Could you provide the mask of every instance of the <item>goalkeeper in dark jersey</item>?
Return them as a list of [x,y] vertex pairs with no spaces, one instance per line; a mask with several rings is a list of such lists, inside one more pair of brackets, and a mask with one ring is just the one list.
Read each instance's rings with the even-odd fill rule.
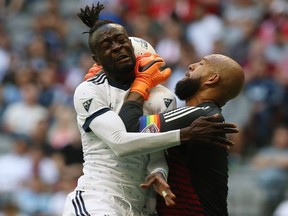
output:
[[[157,211],[160,216],[223,216],[228,215],[227,205],[228,185],[228,150],[222,146],[211,145],[211,135],[201,127],[203,133],[202,142],[198,142],[191,145],[182,145],[168,149],[166,156],[169,168],[168,183],[170,187],[163,187],[164,178],[159,173],[150,175],[146,178],[146,182],[141,185],[144,189],[153,185],[155,189],[162,197],[158,196]],[[144,101],[143,97],[137,93],[130,93],[119,114],[125,124],[128,131],[140,132],[162,132],[185,127],[189,125],[200,116],[208,116],[216,114],[220,115],[219,121],[223,122],[225,120],[221,114],[221,108],[228,101],[236,97],[242,89],[244,82],[244,74],[242,68],[233,60],[226,56],[218,54],[214,54],[203,57],[200,62],[190,65],[185,77],[176,84],[175,93],[181,100],[185,100],[187,106],[164,113],[155,115],[143,116],[142,105]],[[215,136],[224,137],[224,134],[215,134]]]

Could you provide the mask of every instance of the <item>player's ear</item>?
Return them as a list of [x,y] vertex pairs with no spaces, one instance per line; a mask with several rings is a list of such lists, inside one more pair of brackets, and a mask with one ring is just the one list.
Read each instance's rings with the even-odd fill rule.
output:
[[220,78],[220,77],[219,73],[214,73],[212,74],[211,74],[208,78],[205,83],[208,84],[214,84],[218,82],[219,82]]
[[94,61],[95,61],[97,65],[101,66],[101,65],[96,54],[92,54],[92,57]]

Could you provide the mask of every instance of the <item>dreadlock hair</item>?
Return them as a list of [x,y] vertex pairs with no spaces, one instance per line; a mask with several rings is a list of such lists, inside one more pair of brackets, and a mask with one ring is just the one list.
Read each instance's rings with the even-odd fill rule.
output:
[[91,9],[87,4],[84,10],[83,8],[80,9],[80,13],[77,13],[77,15],[81,20],[84,24],[90,28],[89,32],[82,32],[85,33],[89,33],[89,38],[88,40],[89,46],[92,52],[93,52],[93,44],[91,40],[91,36],[93,32],[94,32],[99,28],[104,25],[110,23],[114,23],[113,21],[109,20],[99,20],[99,15],[100,13],[104,8],[103,4],[101,4],[98,2],[96,7],[93,3]]

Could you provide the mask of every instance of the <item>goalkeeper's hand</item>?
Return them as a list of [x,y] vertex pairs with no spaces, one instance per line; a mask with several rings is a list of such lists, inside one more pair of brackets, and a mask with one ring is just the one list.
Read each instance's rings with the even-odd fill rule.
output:
[[150,89],[163,82],[167,80],[169,77],[171,73],[171,69],[169,68],[165,68],[164,70],[165,62],[158,54],[145,53],[142,55],[137,57],[136,62],[135,69],[135,73],[136,77],[131,87],[130,92],[137,92],[143,96],[146,101],[149,97],[149,93]]
[[87,80],[91,78],[92,77],[93,77],[102,70],[102,67],[95,63],[89,70],[85,76],[84,75],[84,80]]
[[102,66],[97,65],[99,64],[94,63],[93,65],[85,75],[84,78],[84,80],[87,80],[91,78],[92,77],[93,77],[102,70]]

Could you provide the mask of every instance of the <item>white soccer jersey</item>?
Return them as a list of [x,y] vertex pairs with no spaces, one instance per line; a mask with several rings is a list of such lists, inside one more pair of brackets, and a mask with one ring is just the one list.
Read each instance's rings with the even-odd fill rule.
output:
[[[160,165],[167,169],[167,165],[159,158],[164,155],[160,153],[151,154],[151,158],[148,154],[141,154],[160,150],[180,144],[179,137],[179,130],[168,132],[164,134],[148,134],[127,133],[124,125],[118,114],[125,99],[129,92],[130,86],[120,86],[109,84],[105,74],[102,73],[93,78],[80,84],[77,88],[74,95],[74,104],[77,114],[77,120],[82,139],[84,162],[83,174],[78,181],[77,190],[84,191],[92,191],[99,192],[123,198],[135,208],[141,211],[144,207],[147,200],[147,190],[142,190],[139,186],[144,180],[147,174],[147,166],[150,161],[150,171]],[[149,99],[144,104],[144,114],[154,114],[175,108],[176,104],[174,95],[165,87],[160,85],[151,90]]]

